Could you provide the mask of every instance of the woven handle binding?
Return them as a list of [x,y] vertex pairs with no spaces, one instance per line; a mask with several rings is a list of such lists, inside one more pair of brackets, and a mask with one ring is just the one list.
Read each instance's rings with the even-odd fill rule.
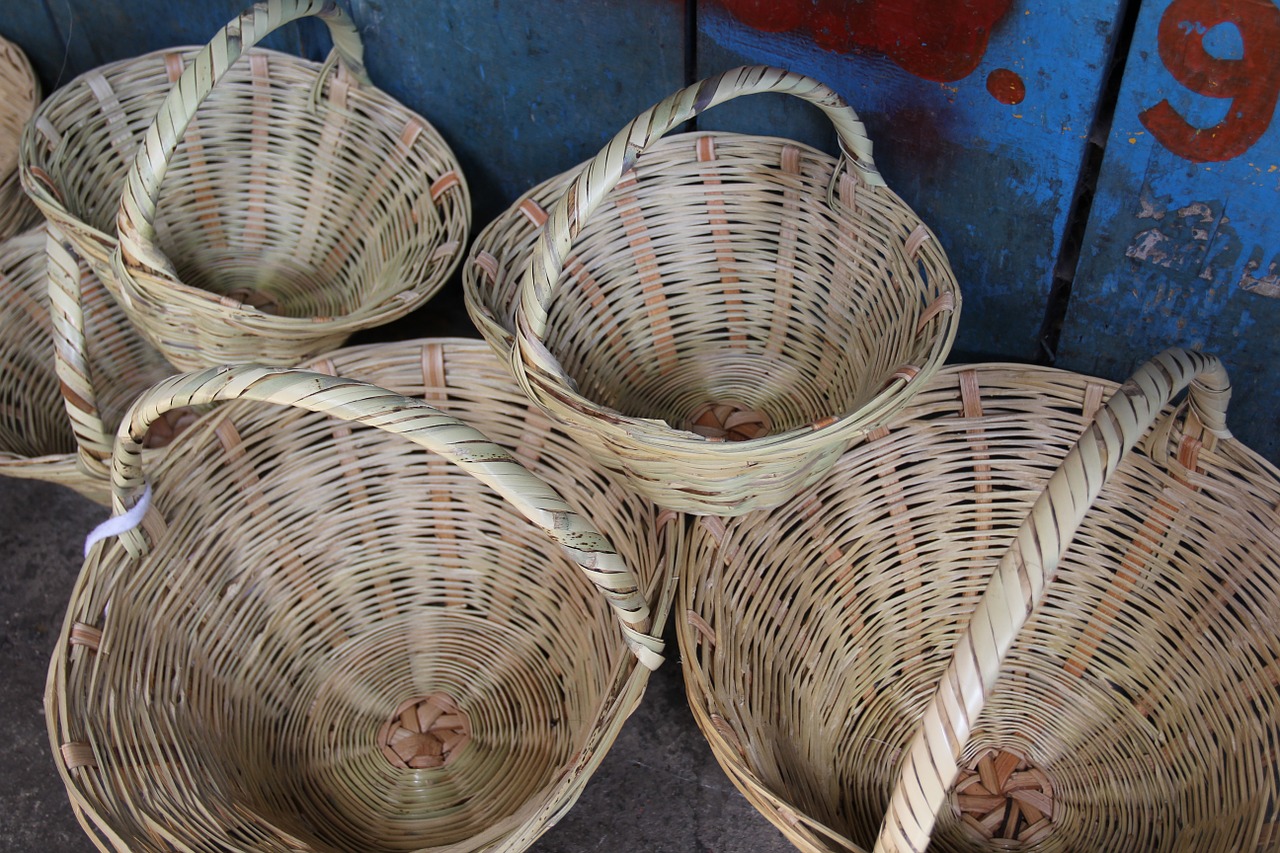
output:
[[1147,363],[1112,396],[1048,482],[997,567],[965,633],[957,641],[953,655],[907,751],[875,848],[876,853],[922,853],[927,848],[938,811],[943,807],[960,770],[958,764],[975,722],[999,679],[1002,662],[1033,610],[1037,607],[1083,519],[1113,472],[1171,399],[1190,384],[1186,434],[1211,440],[1231,438],[1224,419],[1231,389],[1224,367],[1215,357],[1172,348]]
[[[112,462],[113,510],[118,517],[135,505],[144,482],[141,453],[142,441],[151,423],[172,408],[241,399],[291,406],[382,429],[436,453],[495,490],[555,542],[576,562],[612,607],[632,651],[643,665],[654,670],[661,662],[662,640],[649,634],[652,619],[637,578],[608,541],[589,521],[569,507],[551,486],[536,477],[507,452],[473,428],[423,402],[368,383],[303,370],[244,365],[216,367],[168,378],[139,397],[120,426]],[[150,549],[143,526],[120,535],[123,546],[136,558]]]
[[129,263],[144,262],[155,269],[165,269],[167,264],[154,249],[156,212],[161,184],[179,143],[201,104],[233,65],[245,52],[279,27],[303,17],[316,16],[328,26],[334,45],[334,52],[354,78],[363,83],[369,82],[363,62],[363,46],[356,26],[333,0],[270,0],[258,3],[229,23],[190,62],[161,105],[154,121],[147,131],[128,173],[117,222],[122,256]]
[[59,226],[50,219],[46,227],[47,282],[53,334],[55,369],[62,387],[64,402],[77,444],[80,464],[89,471],[106,478],[107,472],[106,461],[112,453],[112,442],[102,417],[93,375],[94,367],[89,357],[82,297],[81,274],[77,255]]
[[605,197],[634,165],[638,155],[675,127],[717,105],[745,95],[765,93],[791,94],[819,107],[835,127],[842,154],[869,186],[885,186],[872,160],[872,144],[855,112],[838,93],[814,79],[763,65],[735,68],[680,90],[643,113],[625,126],[583,170],[550,211],[543,232],[539,235],[523,278],[516,322],[521,354],[514,359],[516,374],[524,382],[524,359],[545,372],[560,373],[559,366],[541,344],[546,334],[549,308],[557,293],[557,283],[574,239]]

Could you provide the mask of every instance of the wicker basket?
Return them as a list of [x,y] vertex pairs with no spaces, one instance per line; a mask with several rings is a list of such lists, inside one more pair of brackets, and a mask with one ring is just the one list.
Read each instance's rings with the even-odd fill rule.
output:
[[[774,69],[755,67],[737,69],[682,90],[635,119],[582,171],[550,211],[527,266],[516,314],[516,371],[530,396],[572,432],[597,460],[661,506],[689,512],[731,515],[776,504],[818,478],[843,450],[903,406],[941,365],[955,336],[960,294],[944,254],[931,233],[876,173],[862,125],[839,96],[814,80]],[[838,160],[788,140],[724,134],[693,134],[657,153],[650,144],[675,126],[724,100],[759,92],[790,93],[818,105],[836,127],[843,156]]]
[[[945,369],[893,424],[842,458],[826,480],[781,508],[732,520],[699,519],[681,565],[679,640],[691,707],[720,762],[746,796],[803,851],[869,850],[884,823],[878,850],[976,850],[1275,850],[1280,843],[1276,750],[1280,730],[1280,472],[1227,435],[1222,419],[1227,381],[1215,359],[1170,350],[1122,386],[1048,368],[996,365]],[[1175,392],[1199,372],[1189,408],[1167,409],[1140,451],[1124,454]],[[1112,399],[1081,438],[1103,400]]]
[[4,240],[36,224],[39,220],[39,212],[27,199],[23,193],[19,177],[19,142],[23,128],[33,114],[40,99],[40,86],[30,62],[21,49],[6,39],[0,38],[0,240]]
[[[141,529],[92,549],[77,583],[48,682],[50,736],[73,804],[101,845],[133,850],[521,850],[572,804],[638,700],[662,645],[652,637],[667,618],[678,537],[663,533],[671,518],[582,465],[571,442],[532,407],[482,341],[421,341],[353,348],[317,363],[320,373],[251,367],[213,369],[165,382],[138,403],[116,454],[118,512],[135,503],[142,484],[134,437],[165,407],[233,397],[179,437],[148,477],[153,491]],[[331,372],[368,377],[413,397],[326,375]],[[453,415],[468,421],[513,453],[530,472]]]
[[[103,104],[104,74],[90,74],[55,109],[62,123],[43,122],[24,139],[27,186],[49,214],[61,204],[69,232],[83,221],[85,251],[112,259],[95,265],[145,335],[175,364],[184,368],[248,359],[286,364],[331,349],[355,331],[399,318],[419,306],[439,289],[460,260],[469,229],[470,198],[453,154],[428,122],[365,82],[356,29],[337,6],[317,0],[274,0],[244,13],[181,69],[187,50],[156,54],[107,68],[124,86]],[[329,25],[342,60],[333,74],[328,66],[250,47],[281,23],[316,14]],[[106,184],[118,193],[104,212],[94,187]],[[125,246],[115,244],[117,210]],[[58,197],[62,194],[88,196],[75,205]],[[154,104],[155,87],[171,94]],[[62,166],[56,175],[37,161]]]
[[[47,231],[42,225],[0,244],[0,382],[0,475],[57,481],[101,503],[109,502],[109,461],[113,431],[135,393],[173,372],[153,351],[137,352],[131,348],[139,343],[126,316],[94,275],[53,239],[47,256]],[[149,443],[159,445],[158,435],[153,435]]]

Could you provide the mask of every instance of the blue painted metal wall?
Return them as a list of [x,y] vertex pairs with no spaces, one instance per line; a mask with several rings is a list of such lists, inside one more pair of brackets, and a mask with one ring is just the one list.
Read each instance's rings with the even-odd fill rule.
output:
[[[892,186],[936,229],[966,293],[956,357],[1050,361],[1119,379],[1140,359],[1175,342],[1217,351],[1227,357],[1239,390],[1233,425],[1254,447],[1280,459],[1280,394],[1267,380],[1279,346],[1280,243],[1273,225],[1280,186],[1280,132],[1270,126],[1280,85],[1280,9],[1275,0],[965,0],[942,4],[925,0],[443,0],[429,3],[342,0],[364,33],[371,76],[380,86],[433,121],[457,151],[472,188],[478,230],[528,187],[591,156],[626,120],[691,79],[746,62],[770,62],[815,75],[840,90],[863,116],[876,142],[876,157]],[[101,63],[169,45],[202,42],[242,8],[242,0],[9,0],[0,14],[0,33],[29,51],[47,88]],[[833,150],[834,138],[815,110],[773,96],[726,105],[700,119],[700,126],[788,136]],[[390,331],[390,335],[455,331],[466,323],[455,284],[452,293]],[[271,46],[320,59],[328,46],[321,26],[288,28]],[[1114,60],[1128,58],[1113,125],[1104,89]],[[1089,214],[1078,267],[1074,251],[1081,214]],[[1052,293],[1072,283],[1064,321]],[[1123,44],[1126,9],[1139,11],[1130,41]]]
[[1063,332],[1060,362],[1069,368],[1113,376],[1126,374],[1135,361],[1174,342],[1220,354],[1227,363],[1236,390],[1229,424],[1248,444],[1274,460],[1280,459],[1280,390],[1272,379],[1280,354],[1280,129],[1273,121],[1280,84],[1280,9],[1270,0],[1236,0],[1208,3],[1197,0],[1150,0],[1143,5],[1134,36]]
[[[811,2],[764,4],[775,10],[789,4],[807,11],[781,23],[796,25],[782,32],[766,32],[751,25],[759,19],[734,10],[754,5],[736,0],[703,0],[698,18],[698,56],[703,72],[746,61],[780,64],[825,80],[843,93],[866,120],[874,141],[876,158],[890,184],[938,232],[962,286],[965,302],[957,347],[957,357],[994,356],[1027,360],[1038,358],[1041,324],[1118,23],[1120,0],[1016,0],[1012,3],[977,0],[932,5],[906,0],[881,0],[867,3]],[[722,122],[724,127],[788,135],[804,121],[798,108],[778,106],[760,122],[755,105],[745,105]],[[882,50],[862,46],[856,37],[861,20],[876,15],[903,23],[887,36],[868,35]],[[988,89],[1002,79],[1021,83],[1023,96]],[[852,36],[831,38],[832,27]],[[831,13],[825,20],[810,10]]]

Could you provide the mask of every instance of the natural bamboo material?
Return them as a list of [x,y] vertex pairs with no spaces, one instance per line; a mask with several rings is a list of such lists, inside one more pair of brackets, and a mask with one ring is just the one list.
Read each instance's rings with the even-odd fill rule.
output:
[[[738,68],[682,90],[633,120],[588,164],[548,211],[523,273],[515,322],[517,376],[533,399],[567,428],[598,461],[661,506],[688,512],[731,515],[776,504],[815,481],[846,448],[901,408],[940,366],[954,340],[960,297],[950,266],[932,233],[878,175],[861,122],[837,93],[807,77],[764,67]],[[792,94],[820,107],[836,128],[842,152],[839,160],[784,139],[698,133],[660,147],[653,144],[675,126],[726,100],[763,91]],[[711,430],[699,435],[694,422],[723,406],[728,417],[696,425]],[[733,429],[739,421],[755,424],[748,433]],[[510,282],[498,279],[492,286],[505,292]]]
[[[1280,735],[1280,471],[1228,435],[1223,418],[1228,385],[1217,359],[1171,349],[1122,385],[1046,368],[998,364],[945,368],[892,423],[842,458],[824,481],[780,508],[729,520],[706,518],[694,525],[680,569],[678,634],[691,708],[723,767],[748,798],[803,851],[843,851],[876,850],[1273,850],[1280,841],[1280,772],[1273,752]],[[1168,399],[1198,374],[1188,405],[1164,407]]]
[[[141,529],[93,547],[78,580],[51,667],[47,698],[50,738],[73,805],[101,849],[158,850],[521,850],[571,806],[643,692],[673,591],[674,519],[589,469],[570,440],[530,404],[482,341],[447,340],[375,345],[340,351],[315,363],[316,373],[262,367],[217,368],[167,381],[139,401],[121,434],[115,461],[117,513],[133,506],[143,485],[136,446],[149,421],[170,406],[229,399],[180,435],[147,477],[152,495]],[[330,375],[363,376],[393,391]]]
[[[76,241],[152,343],[182,369],[240,359],[290,364],[338,345],[354,331],[390,321],[417,308],[439,289],[460,260],[469,230],[470,200],[457,160],[433,127],[365,80],[358,33],[336,5],[315,0],[273,0],[247,11],[198,52],[178,48],[90,72],[24,138],[24,182],[48,216],[60,216]],[[328,23],[339,58],[323,65],[251,46],[282,23],[313,14]],[[104,208],[98,194],[104,184],[117,193]]]
[[88,268],[60,249],[56,238],[50,248],[44,225],[0,243],[0,390],[0,475],[41,479],[63,484],[103,504],[109,501],[107,424],[114,431],[134,392],[173,372],[159,358],[130,350],[138,340],[123,312]]
[[23,51],[10,41],[0,38],[0,240],[8,239],[39,222],[39,212],[27,199],[23,193],[18,172],[19,142],[23,128],[34,112],[41,95],[40,84],[28,59]]
[[[90,485],[89,478],[77,469],[75,440],[67,422],[53,360],[52,333],[45,282],[45,234],[38,229],[0,243],[0,475],[57,481],[73,488]],[[100,492],[105,493],[106,481],[102,479]]]
[[[175,47],[103,65],[86,72],[54,91],[40,105],[21,137],[19,170],[23,187],[48,221],[58,225],[76,251],[104,281],[112,280],[111,256],[117,245],[116,219],[127,171],[164,98],[199,47]],[[206,168],[202,145],[202,123],[198,118],[170,165],[169,173],[175,187],[190,186]],[[247,66],[239,65],[228,71],[236,85],[229,78],[211,98],[217,99],[250,82]],[[163,193],[162,210],[183,203],[180,194]],[[278,70],[280,74],[293,67],[291,63]]]

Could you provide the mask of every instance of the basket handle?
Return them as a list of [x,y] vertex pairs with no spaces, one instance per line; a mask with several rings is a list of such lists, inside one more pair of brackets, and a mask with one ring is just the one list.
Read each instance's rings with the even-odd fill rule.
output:
[[127,174],[117,220],[121,254],[128,263],[142,262],[158,270],[168,270],[169,264],[154,248],[156,212],[161,184],[182,137],[201,104],[239,58],[277,28],[304,17],[317,16],[327,25],[334,44],[334,52],[352,76],[364,84],[369,82],[363,62],[363,46],[355,24],[333,0],[268,0],[257,3],[230,22],[191,60],[162,103]]
[[550,210],[543,231],[539,235],[522,279],[516,322],[520,354],[513,359],[518,377],[525,383],[525,360],[543,372],[560,373],[559,367],[541,343],[546,336],[549,308],[557,293],[557,283],[574,240],[593,213],[626,172],[634,166],[638,155],[675,127],[717,105],[745,95],[765,93],[792,94],[820,108],[836,129],[843,161],[851,165],[868,186],[885,186],[872,158],[872,144],[859,117],[837,92],[810,77],[766,66],[745,66],[727,71],[680,90],[639,115],[613,137],[603,150],[586,166]]
[[1023,625],[1041,601],[1085,515],[1125,455],[1155,421],[1161,410],[1184,388],[1190,386],[1185,428],[1186,435],[1214,440],[1231,438],[1225,420],[1231,386],[1224,368],[1217,357],[1171,348],[1142,366],[1108,401],[1051,477],[999,563],[962,636],[957,639],[951,659],[908,747],[875,848],[875,853],[924,853],[936,819],[959,772],[958,762],[975,722],[999,679],[1002,663]]
[[61,386],[63,400],[77,444],[79,465],[106,480],[113,441],[102,418],[86,336],[80,258],[59,225],[48,219],[46,226],[47,283],[53,335],[55,369]]
[[[233,400],[250,400],[294,407],[382,429],[436,453],[495,490],[563,549],[579,566],[613,609],[630,648],[642,664],[654,670],[661,663],[662,639],[651,635],[651,614],[637,578],[602,533],[566,503],[550,485],[539,479],[506,451],[472,427],[418,399],[407,397],[366,382],[297,369],[239,365],[215,367],[170,377],[138,397],[119,428],[112,464],[112,503],[115,518],[127,514],[143,497],[142,441],[151,423],[168,409]],[[151,548],[143,524],[118,535],[128,552],[139,557]]]

